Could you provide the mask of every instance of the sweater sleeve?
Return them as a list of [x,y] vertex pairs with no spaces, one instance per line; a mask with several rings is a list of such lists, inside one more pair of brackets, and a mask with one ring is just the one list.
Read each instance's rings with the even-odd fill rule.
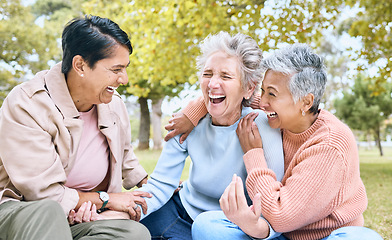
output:
[[344,176],[344,165],[342,157],[337,150],[329,146],[323,145],[321,146],[312,146],[299,153],[297,157],[290,162],[296,166],[289,165],[286,171],[285,176],[282,182],[277,181],[272,171],[267,166],[262,149],[254,149],[247,152],[244,156],[244,160],[248,173],[248,177],[246,183],[247,189],[251,198],[257,193],[261,193],[262,207],[262,214],[277,232],[289,232],[300,228],[325,218],[330,215],[337,205],[341,204],[341,198],[336,198],[341,192],[341,186]]
[[187,116],[194,126],[196,126],[200,120],[202,118],[208,113],[207,109],[205,105],[203,97],[200,97],[190,102],[182,111],[183,112],[185,116]]
[[168,141],[163,149],[159,159],[151,176],[147,183],[140,188],[134,191],[139,191],[148,192],[152,194],[152,198],[145,198],[148,208],[147,214],[142,213],[141,219],[145,218],[146,216],[162,207],[171,197],[176,188],[178,187],[181,176],[183,170],[185,165],[185,161],[188,155],[186,148],[187,140],[183,144],[179,144],[179,136],[176,136]]

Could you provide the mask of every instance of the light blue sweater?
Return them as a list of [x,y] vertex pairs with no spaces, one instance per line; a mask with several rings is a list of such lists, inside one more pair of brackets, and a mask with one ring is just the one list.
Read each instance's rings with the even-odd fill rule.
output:
[[[191,132],[183,144],[179,144],[179,135],[171,139],[165,145],[155,168],[147,184],[137,190],[149,192],[154,196],[151,198],[145,198],[149,210],[145,216],[142,212],[142,219],[151,213],[162,207],[171,197],[174,191],[178,186],[185,162],[186,158],[190,156],[191,162],[191,166],[189,170],[189,179],[183,183],[183,189],[179,192],[181,201],[189,216],[194,219],[201,213],[205,211],[220,210],[219,200],[224,191],[231,181],[234,173],[245,181],[247,175],[245,166],[242,159],[243,152],[236,133],[236,130],[239,120],[234,124],[230,126],[216,126],[212,125],[211,117],[208,113]],[[284,174],[284,163],[282,143],[280,130],[270,128],[267,118],[264,112],[245,107],[242,111],[241,119],[252,111],[258,111],[259,115],[255,120],[262,138],[265,157],[269,168],[274,171],[279,182]]]

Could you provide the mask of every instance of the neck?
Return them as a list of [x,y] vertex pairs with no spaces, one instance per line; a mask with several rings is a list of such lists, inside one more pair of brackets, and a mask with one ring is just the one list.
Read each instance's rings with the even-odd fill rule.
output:
[[306,115],[302,117],[299,123],[297,124],[296,125],[295,129],[288,131],[295,133],[301,133],[305,131],[311,127],[312,125],[316,120],[319,114],[319,113],[314,114],[312,113],[306,113]]
[[242,106],[239,111],[234,112],[236,113],[231,113],[227,118],[227,115],[220,117],[216,118],[211,116],[212,122],[213,125],[218,126],[230,126],[232,125],[240,119],[241,116]]
[[71,70],[67,75],[66,78],[68,89],[75,106],[79,112],[86,112],[90,110],[93,106],[93,104],[87,102],[85,98],[86,94],[84,91],[84,89],[81,85],[82,80],[80,76]]

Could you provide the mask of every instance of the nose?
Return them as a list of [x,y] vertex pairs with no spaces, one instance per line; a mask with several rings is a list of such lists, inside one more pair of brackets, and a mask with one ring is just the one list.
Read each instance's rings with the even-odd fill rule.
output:
[[126,85],[127,84],[129,80],[128,79],[127,71],[124,69],[121,73],[120,75],[119,73],[118,81],[117,79],[118,83],[119,83],[123,85]]
[[208,87],[212,89],[214,88],[218,88],[220,84],[220,81],[219,77],[218,77],[214,75],[210,80],[208,84]]
[[261,110],[265,110],[268,105],[267,97],[265,97],[265,94],[261,94],[260,100],[259,102],[259,106]]

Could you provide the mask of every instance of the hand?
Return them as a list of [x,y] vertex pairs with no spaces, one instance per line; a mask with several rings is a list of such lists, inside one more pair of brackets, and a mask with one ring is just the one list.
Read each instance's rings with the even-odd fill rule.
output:
[[266,221],[262,218],[260,218],[261,214],[261,200],[259,192],[254,198],[253,205],[249,207],[246,200],[244,192],[243,183],[240,177],[234,175],[232,181],[226,189],[219,200],[221,208],[228,219],[235,224],[240,227],[242,231],[251,236],[255,238],[264,238],[268,237],[269,233],[269,226]]
[[139,205],[142,207],[143,213],[147,213],[147,204],[143,197],[153,197],[150,193],[138,191],[134,191],[132,192],[110,193],[110,199],[107,206],[110,210],[118,211],[128,213],[130,217],[130,219],[137,221],[139,221],[141,216],[141,209],[137,206]]
[[258,128],[254,120],[258,115],[258,113],[257,113],[251,112],[253,113],[250,113],[242,119],[240,121],[237,128],[236,132],[240,142],[243,152],[245,153],[252,149],[257,148],[262,148],[262,142],[260,134],[258,130]]
[[89,202],[84,202],[78,210],[77,213],[74,209],[70,211],[70,212],[68,216],[68,221],[70,225],[73,225],[79,223],[100,220],[101,218],[97,212],[97,210],[96,205],[91,203],[91,201],[87,201]]
[[180,138],[180,144],[182,144],[190,133],[193,130],[194,126],[187,116],[181,112],[179,112],[173,114],[171,119],[169,121],[169,125],[168,123],[165,127],[166,130],[171,131],[165,136],[164,140],[167,141],[177,135],[182,134]]

